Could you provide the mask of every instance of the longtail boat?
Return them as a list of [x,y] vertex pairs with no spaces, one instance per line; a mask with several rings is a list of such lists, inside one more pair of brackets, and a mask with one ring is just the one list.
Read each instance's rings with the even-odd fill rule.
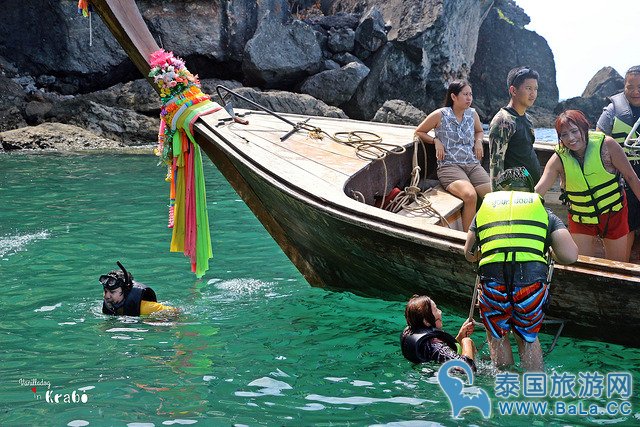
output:
[[[466,234],[459,229],[461,201],[442,190],[435,182],[427,180],[434,174],[433,155],[425,157],[418,145],[414,145],[414,127],[340,119],[272,113],[259,110],[236,110],[232,118],[225,109],[198,119],[194,126],[194,139],[220,171],[311,285],[352,292],[367,296],[403,300],[414,293],[427,294],[463,315],[469,308],[476,275],[475,266],[465,261],[462,248]],[[551,301],[547,316],[565,321],[565,334],[640,348],[640,266],[632,263],[615,262],[600,258],[580,256],[575,265],[556,266],[551,286]],[[149,76],[149,55],[158,49],[133,0],[90,0],[93,6],[143,75]],[[424,195],[422,208],[406,207],[395,213],[377,207],[394,187],[407,188],[420,187]],[[368,143],[357,144],[362,135],[379,137],[384,143],[398,144],[382,160],[371,154]],[[553,147],[536,143],[536,149],[543,164],[553,152]],[[420,184],[407,184],[417,164],[424,173]]]

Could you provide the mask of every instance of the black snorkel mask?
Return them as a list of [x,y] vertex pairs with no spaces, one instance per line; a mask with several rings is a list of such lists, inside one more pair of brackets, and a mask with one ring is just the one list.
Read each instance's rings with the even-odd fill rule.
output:
[[120,277],[112,272],[106,275],[102,275],[99,277],[99,281],[103,286],[107,290],[112,291],[121,286],[124,292],[133,285],[131,277],[127,271],[121,263],[117,260],[117,264],[123,273],[124,277]]

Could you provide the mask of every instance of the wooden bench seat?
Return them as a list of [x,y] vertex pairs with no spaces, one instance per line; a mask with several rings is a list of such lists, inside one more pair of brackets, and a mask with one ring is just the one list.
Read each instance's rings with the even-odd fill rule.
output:
[[[424,194],[431,203],[431,207],[437,211],[448,222],[451,229],[462,230],[461,213],[461,209],[463,204],[462,200],[445,191],[441,185],[437,184]],[[417,208],[417,204],[414,202],[407,208],[401,210],[396,214],[409,218],[422,218],[426,224],[447,226],[436,213],[429,210],[411,210],[412,206]]]

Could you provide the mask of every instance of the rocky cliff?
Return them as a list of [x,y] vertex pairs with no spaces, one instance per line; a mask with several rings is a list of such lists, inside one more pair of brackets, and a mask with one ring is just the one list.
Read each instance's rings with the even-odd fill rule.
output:
[[[532,117],[548,116],[558,103],[558,93],[554,57],[546,41],[536,33],[523,28],[530,20],[523,10],[510,2],[497,1],[483,22],[479,33],[478,46],[470,76],[470,81],[473,86],[474,104],[483,122],[489,122],[497,110],[507,104],[509,99],[506,77],[509,70],[516,65],[530,66],[540,73],[538,97],[533,110]],[[544,125],[545,121],[537,124]]]
[[581,96],[568,99],[559,103],[553,112],[557,114],[565,110],[572,109],[578,109],[584,112],[592,127],[596,127],[595,126],[603,108],[608,105],[610,96],[623,91],[624,87],[624,79],[616,70],[611,67],[603,67],[591,78]]
[[[529,64],[541,73],[541,91],[536,108],[550,116],[558,100],[553,55],[543,38],[523,28],[529,17],[510,0],[265,0],[258,2],[251,0],[138,0],[137,4],[158,44],[185,58],[190,69],[204,79],[226,79],[229,84],[281,111],[303,108],[309,114],[345,116],[362,119],[391,120],[415,124],[420,116],[441,105],[447,83],[456,78],[469,78],[474,85],[475,102],[485,123],[507,101],[505,83],[507,71],[516,65]],[[0,70],[7,79],[0,81],[12,96],[0,101],[1,130],[53,121],[73,124],[95,131],[98,135],[139,143],[150,142],[158,104],[150,93],[140,98],[139,84],[122,85],[141,77],[96,14],[90,20],[76,13],[75,2],[35,0],[29,8],[16,0],[4,0],[3,25],[0,29]],[[127,97],[141,103],[133,108],[116,100]]]

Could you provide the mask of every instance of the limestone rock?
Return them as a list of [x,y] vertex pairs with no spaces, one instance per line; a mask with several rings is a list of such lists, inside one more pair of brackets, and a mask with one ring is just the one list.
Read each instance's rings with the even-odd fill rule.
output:
[[106,106],[81,97],[77,97],[53,105],[52,109],[45,116],[45,121],[69,124],[81,127],[103,137],[118,140],[129,145],[145,145],[154,144],[157,139],[157,134],[159,123],[159,118],[149,117],[124,108]]
[[319,26],[329,31],[332,28],[348,28],[355,30],[359,23],[361,15],[357,13],[338,12],[331,15],[318,16],[304,20],[312,26]]
[[[474,86],[475,106],[485,123],[508,100],[505,84],[507,70],[518,65],[532,65],[541,73],[538,111],[552,111],[557,102],[553,56],[544,39],[522,27],[530,20],[513,0],[347,0],[235,0],[231,2],[137,0],[137,4],[154,37],[160,45],[185,59],[190,70],[199,75],[205,86],[208,79],[223,79],[236,88],[242,84],[258,86],[258,89],[242,88],[282,111],[307,112],[323,115],[348,115],[354,118],[372,119],[387,100],[401,100],[426,113],[440,106],[447,84],[455,78],[470,78]],[[20,79],[19,94],[0,97],[0,130],[54,120],[77,124],[123,141],[147,142],[155,139],[159,101],[154,93],[140,76],[96,13],[93,17],[93,46],[89,46],[89,20],[76,13],[75,6],[64,2],[37,2],[38,14],[16,0],[6,0],[3,4],[3,27],[0,31],[0,75]],[[304,95],[264,92],[260,89],[299,90],[303,82],[315,74],[346,66],[352,62],[363,63],[370,70],[351,97],[352,85],[346,85],[345,93],[322,97],[336,105],[349,97],[338,109]]]
[[535,103],[536,107],[552,111],[558,103],[558,91],[556,81],[555,64],[553,54],[545,39],[534,32],[524,29],[517,23],[522,21],[513,20],[497,7],[490,10],[480,29],[475,57],[469,78],[473,88],[474,104],[478,107],[478,111],[486,114],[480,116],[481,120],[486,123],[490,121],[497,111],[508,103],[509,99],[508,90],[506,81],[509,70],[517,66],[530,66],[540,73],[538,98]]
[[4,108],[0,108],[0,132],[15,129],[21,127],[28,126],[23,116],[21,111],[19,107],[13,106]]
[[590,98],[578,97],[572,98],[559,102],[554,111],[556,115],[564,111],[571,109],[577,109],[583,112],[588,120],[592,128],[594,128],[601,113],[604,107],[610,103],[605,97],[588,97]]
[[605,98],[620,92],[624,91],[624,78],[613,68],[608,66],[601,69],[591,78],[582,94],[583,99],[592,97]]
[[10,130],[18,127],[22,127],[27,125],[23,115],[22,111],[26,102],[26,95],[20,85],[10,78],[0,75],[0,92],[3,96],[0,96],[0,131]]
[[352,62],[338,69],[324,71],[308,78],[301,86],[301,91],[325,102],[330,105],[339,106],[349,100],[355,92],[358,86],[368,74],[370,70],[364,64],[356,62]]
[[357,62],[362,63],[362,62],[359,58],[352,54],[348,52],[343,52],[345,53],[339,53],[332,56],[332,59],[341,66],[343,66],[353,62]]
[[335,61],[330,59],[323,61],[323,71],[329,70],[333,70],[341,68],[340,64],[339,64]]
[[297,83],[306,77],[318,71],[322,67],[323,55],[313,29],[308,25],[298,20],[286,25],[267,16],[263,19],[254,36],[246,45],[243,63],[243,71],[248,82],[255,83],[266,88],[286,88]]
[[92,21],[92,39],[93,45],[89,47],[89,20],[78,14],[75,5],[65,2],[50,2],[42,1],[32,2],[27,6],[24,1],[14,0],[6,0],[2,2],[3,15],[0,36],[0,55],[13,64],[22,72],[37,77],[43,74],[56,75],[56,85],[75,91],[103,85],[107,86],[132,77],[139,75],[109,31],[96,14]]
[[58,123],[45,123],[32,127],[25,127],[0,133],[0,145],[7,151],[26,149],[51,149],[61,151],[73,151],[91,149],[111,149],[124,146],[121,142],[101,137],[94,134],[80,127]]
[[[401,99],[424,111],[430,111],[441,104],[447,83],[456,78],[468,78],[475,55],[478,33],[484,14],[492,5],[492,1],[421,0],[409,2],[391,2],[383,0],[366,1],[367,9],[376,5],[384,19],[388,41],[364,61],[371,71],[348,103],[342,107],[350,117],[361,119],[371,119],[382,105],[389,99]],[[330,11],[362,12],[363,6],[359,0],[334,0]]]
[[374,122],[390,123],[415,126],[419,125],[425,118],[427,114],[414,106],[402,100],[390,100],[385,102],[381,108],[376,113],[373,119]]
[[384,19],[380,10],[378,7],[374,6],[363,15],[355,32],[355,39],[361,47],[370,52],[374,52],[380,48],[383,44],[387,42],[387,37]]
[[327,44],[329,50],[333,53],[339,53],[348,52],[353,50],[355,41],[355,33],[352,29],[348,28],[340,28],[336,29],[330,29]]
[[30,125],[34,125],[43,123],[45,115],[53,108],[53,104],[49,102],[30,101],[26,105],[25,109],[25,113],[26,119]]
[[603,67],[589,81],[581,97],[576,97],[565,100],[559,103],[553,112],[557,114],[569,109],[577,109],[582,111],[594,128],[602,112],[602,109],[610,103],[608,97],[623,91],[624,87],[624,79],[616,70],[611,67]]
[[[338,108],[330,106],[308,95],[275,90],[263,91],[252,88],[241,88],[236,91],[247,98],[275,112],[290,113],[340,118],[347,118],[346,114]],[[233,104],[235,108],[257,109],[256,107],[241,100],[234,99]]]
[[140,79],[125,83],[120,83],[106,89],[93,92],[83,95],[79,95],[80,98],[110,107],[128,109],[141,114],[150,115],[159,115],[161,103],[158,94],[148,82],[146,79]]

